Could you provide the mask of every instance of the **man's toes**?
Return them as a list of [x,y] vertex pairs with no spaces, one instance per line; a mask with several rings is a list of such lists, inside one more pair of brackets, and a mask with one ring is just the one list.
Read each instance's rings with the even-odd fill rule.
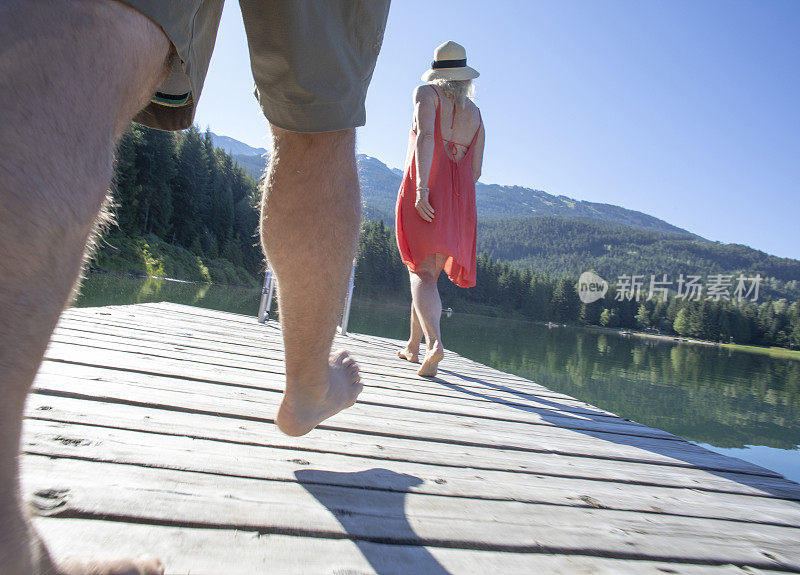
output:
[[59,564],[58,573],[68,575],[75,575],[89,573],[100,575],[164,575],[164,564],[160,559],[144,556],[135,561],[131,560],[91,561],[85,562],[70,558]]
[[342,366],[347,359],[351,359],[348,351],[344,350],[339,351],[332,354],[330,359],[332,364],[336,366]]

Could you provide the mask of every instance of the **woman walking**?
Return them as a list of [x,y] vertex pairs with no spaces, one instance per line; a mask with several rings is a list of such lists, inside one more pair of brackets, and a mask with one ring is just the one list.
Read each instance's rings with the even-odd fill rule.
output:
[[406,347],[398,352],[399,358],[419,363],[419,348],[424,334],[427,350],[417,374],[428,377],[435,376],[444,352],[440,330],[441,303],[436,280],[443,269],[452,282],[463,288],[474,287],[476,276],[476,246],[477,224],[475,185],[481,173],[485,135],[479,109],[471,100],[472,80],[480,74],[467,65],[465,48],[454,42],[447,42],[435,49],[432,67],[421,77],[427,84],[417,87],[414,93],[414,114],[403,178],[396,206],[396,235],[401,257],[409,270],[412,299],[410,336]]

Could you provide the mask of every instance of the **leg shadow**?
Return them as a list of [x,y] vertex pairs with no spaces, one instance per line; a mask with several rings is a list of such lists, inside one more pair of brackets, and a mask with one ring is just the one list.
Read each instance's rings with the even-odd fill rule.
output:
[[298,482],[334,515],[363,554],[376,573],[383,575],[399,573],[424,573],[428,575],[450,575],[448,571],[436,560],[424,546],[425,542],[414,531],[407,519],[405,511],[405,494],[414,486],[422,484],[423,480],[415,476],[380,468],[356,472],[338,472],[310,469],[294,471]]

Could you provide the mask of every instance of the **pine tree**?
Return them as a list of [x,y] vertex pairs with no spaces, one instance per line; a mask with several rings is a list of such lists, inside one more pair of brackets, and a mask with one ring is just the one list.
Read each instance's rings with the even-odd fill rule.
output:
[[635,317],[636,324],[640,329],[644,329],[650,326],[650,314],[645,304],[640,304],[637,313]]
[[175,177],[173,181],[173,212],[174,216],[173,225],[176,239],[179,244],[191,248],[198,254],[201,250],[199,239],[203,231],[203,224],[201,217],[204,201],[207,197],[208,183],[208,172],[203,141],[196,127],[192,126],[184,132],[179,145],[177,155],[177,168]]
[[550,307],[550,315],[557,321],[574,321],[577,317],[579,309],[579,302],[574,285],[575,281],[570,278],[560,278],[556,284],[551,300]]
[[679,334],[684,337],[690,334],[690,329],[690,318],[689,320],[690,313],[687,307],[682,307],[678,312],[675,319],[673,326],[674,330]]
[[121,231],[128,234],[135,234],[139,231],[137,225],[141,187],[139,183],[139,170],[137,166],[137,156],[142,145],[142,132],[138,126],[132,125],[130,129],[123,134],[118,143],[115,155],[115,174],[111,189],[111,194],[114,207],[115,220]]
[[142,188],[141,200],[142,204],[138,220],[138,232],[144,234],[152,233],[164,238],[168,238],[171,230],[172,208],[172,185],[175,174],[175,139],[173,133],[141,127],[142,143],[137,156],[137,164],[139,171],[139,181]]
[[602,312],[600,316],[600,324],[605,327],[611,328],[619,326],[619,320],[617,311],[613,309],[605,308]]

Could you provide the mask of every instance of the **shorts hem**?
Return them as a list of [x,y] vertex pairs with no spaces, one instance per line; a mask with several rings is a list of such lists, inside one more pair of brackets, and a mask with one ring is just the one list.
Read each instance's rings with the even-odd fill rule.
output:
[[272,125],[285,130],[304,133],[316,133],[331,132],[352,129],[366,125],[366,113],[364,104],[360,101],[356,104],[350,99],[332,102],[309,104],[295,104],[273,100],[265,96],[256,90],[255,95],[266,118]]

